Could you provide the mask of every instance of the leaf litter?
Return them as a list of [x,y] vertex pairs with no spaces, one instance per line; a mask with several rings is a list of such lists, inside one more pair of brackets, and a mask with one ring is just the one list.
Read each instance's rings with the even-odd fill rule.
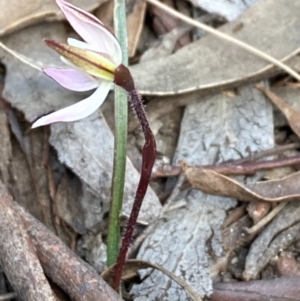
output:
[[[153,225],[138,251],[137,258],[160,265],[187,283],[199,298],[212,294],[213,300],[225,300],[225,293],[233,300],[248,300],[258,293],[284,301],[287,295],[271,291],[275,257],[284,250],[288,250],[292,263],[296,256],[295,246],[299,240],[298,202],[299,196],[297,167],[290,168],[290,174],[283,178],[264,181],[264,172],[249,176],[226,176],[209,169],[198,168],[197,165],[209,165],[244,158],[251,152],[266,150],[274,147],[274,136],[273,109],[268,99],[249,82],[269,78],[275,71],[261,72],[268,64],[257,57],[246,54],[240,48],[234,49],[211,35],[201,39],[154,62],[138,64],[132,68],[142,92],[146,94],[173,94],[179,92],[196,90],[187,102],[181,95],[168,96],[171,106],[158,112],[157,103],[163,107],[164,98],[148,99],[152,125],[158,128],[157,135],[162,141],[159,148],[161,156],[168,155],[175,166],[183,159],[189,164],[184,167],[186,176],[193,185],[193,189],[178,191],[172,197],[172,204],[167,203],[170,210],[162,210],[157,196],[165,189],[172,190],[174,179],[168,179],[166,185],[162,182],[153,183],[156,191],[149,189],[140,220],[144,225]],[[60,88],[40,73],[21,63],[1,50],[2,62],[6,69],[3,96],[11,105],[0,112],[0,136],[4,146],[0,162],[1,179],[13,194],[14,198],[32,214],[40,219],[70,247],[100,272],[105,268],[105,217],[108,211],[113,153],[113,135],[100,111],[83,121],[72,124],[57,124],[51,126],[51,133],[46,130],[36,130],[28,133],[29,123],[44,114],[70,104],[83,97]],[[234,32],[236,37],[256,46],[263,28],[265,39],[258,47],[263,50],[268,46],[268,53],[279,59],[288,56],[299,48],[299,42],[292,29],[298,25],[296,21],[289,28],[278,25],[278,18],[284,22],[293,22],[299,10],[298,3],[283,8],[283,1],[277,1],[270,11],[271,0],[265,0],[257,3],[237,20],[224,26],[225,32]],[[20,17],[1,29],[3,33],[11,33],[0,40],[11,49],[34,60],[47,64],[57,64],[57,57],[44,46],[42,39],[46,37],[65,41],[67,28],[61,23],[31,25]],[[190,300],[184,290],[159,272],[140,272],[143,279],[142,283],[134,285],[131,291],[134,300]],[[299,92],[292,84],[285,87],[275,87],[273,91],[281,97],[281,102],[274,100],[274,95],[264,89],[285,115],[292,129],[297,134],[298,109],[295,100]],[[125,194],[124,215],[128,215],[138,177],[138,173],[128,159]],[[256,202],[257,208],[248,207],[249,214],[244,210],[234,217],[235,220],[222,229],[228,213],[241,207],[239,201]],[[226,280],[225,273],[232,280],[248,280],[260,278],[250,286],[239,286],[240,294],[232,285],[216,284],[212,282]],[[178,125],[171,127],[170,120],[178,123],[178,116],[172,119],[172,100],[175,106],[185,106],[179,133]],[[139,35],[140,29],[146,26],[142,24],[145,7],[136,8],[140,3],[131,0],[139,27],[134,28]],[[234,229],[235,237],[239,237],[239,243],[233,239],[230,249],[226,247],[226,234]],[[41,11],[40,19],[32,17],[32,22],[36,23],[60,17],[54,14],[50,18]],[[176,149],[166,146],[172,140],[164,138],[172,132],[173,139],[179,135]],[[246,232],[269,216],[269,220],[252,235]],[[135,139],[130,146],[129,154],[138,154]],[[279,287],[292,285],[293,281],[278,279]],[[297,138],[287,131],[285,143],[294,142]],[[233,93],[219,93],[220,89],[238,87]],[[241,272],[234,271],[232,262],[239,262]],[[251,17],[264,15],[264,19],[253,23]],[[274,207],[263,208],[266,201],[275,203]],[[137,40],[132,39],[132,55],[137,46]],[[280,29],[280,37],[274,30],[274,21]],[[203,97],[202,89],[209,86],[208,93]],[[235,26],[243,24],[237,32],[232,31]],[[286,126],[277,128],[278,132],[286,131]],[[234,257],[246,249],[245,256]],[[282,201],[291,203],[280,207]],[[187,62],[194,62],[190,69]],[[184,204],[176,207],[179,200]],[[209,52],[210,56],[198,54]],[[283,46],[275,49],[276,43]],[[199,59],[193,59],[194,52]],[[289,277],[289,272],[281,273]]]
[[[13,0],[8,4],[4,2],[0,2],[0,36],[6,34],[10,33],[30,25],[38,23],[42,21],[49,21],[60,20],[64,19],[63,15],[59,9],[56,5],[54,1],[48,0],[38,0],[29,2],[25,0],[21,1],[17,0]],[[106,0],[97,1],[93,0],[72,0],[71,3],[77,6],[79,6],[86,10],[93,10]]]

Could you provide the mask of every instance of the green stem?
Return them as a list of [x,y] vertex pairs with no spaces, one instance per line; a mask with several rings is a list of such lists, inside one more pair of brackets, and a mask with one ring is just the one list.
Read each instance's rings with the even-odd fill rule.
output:
[[[120,223],[119,218],[121,213],[124,187],[126,162],[127,127],[128,118],[127,93],[121,87],[115,86],[115,150],[112,186],[112,195],[111,199],[109,220],[107,244],[107,265],[109,266],[115,263],[118,257],[120,240]],[[116,36],[121,46],[122,52],[122,63],[128,66],[127,38],[126,21],[125,0],[114,0],[114,27]]]

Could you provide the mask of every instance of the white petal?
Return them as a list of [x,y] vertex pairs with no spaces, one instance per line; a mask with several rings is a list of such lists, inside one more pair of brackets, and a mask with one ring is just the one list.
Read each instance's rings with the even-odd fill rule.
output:
[[57,122],[70,122],[79,120],[87,117],[97,110],[101,106],[105,99],[111,87],[111,83],[106,81],[100,83],[98,88],[92,95],[85,99],[75,104],[42,117],[32,124],[32,128],[34,128],[50,124]]
[[65,1],[61,0],[55,0],[65,15],[67,19],[76,32],[89,44],[96,47],[98,52],[106,53],[110,55],[113,59],[115,64],[118,65],[121,63],[122,58],[122,54],[120,46],[117,40],[113,34],[105,27],[101,21],[91,14]]

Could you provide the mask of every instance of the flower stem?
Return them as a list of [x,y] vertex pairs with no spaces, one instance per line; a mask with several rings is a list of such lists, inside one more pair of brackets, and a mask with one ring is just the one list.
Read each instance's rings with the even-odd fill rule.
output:
[[[109,266],[115,263],[119,252],[120,234],[120,221],[119,219],[122,207],[123,196],[125,176],[126,162],[127,127],[128,116],[127,93],[120,86],[115,86],[115,150],[112,185],[112,194],[110,208],[107,243],[107,265]],[[116,37],[120,43],[122,51],[123,64],[128,65],[127,38],[126,23],[125,0],[114,0],[114,24]]]
[[[156,144],[154,136],[150,128],[145,112],[141,98],[134,86],[130,73],[127,73],[127,80],[130,75],[129,81],[123,82],[123,87],[127,89],[129,97],[129,99],[142,127],[145,139],[145,144],[142,153],[142,164],[140,180],[138,186],[134,202],[127,226],[126,232],[122,242],[121,249],[114,269],[113,282],[113,287],[117,292],[120,287],[122,273],[126,258],[127,252],[133,236],[134,229],[136,225],[139,212],[145,195],[151,178],[152,169],[155,162],[156,154]],[[124,72],[126,72],[122,66],[117,72],[120,72],[122,78],[124,78]],[[119,77],[117,73],[116,78],[116,82],[119,82]]]

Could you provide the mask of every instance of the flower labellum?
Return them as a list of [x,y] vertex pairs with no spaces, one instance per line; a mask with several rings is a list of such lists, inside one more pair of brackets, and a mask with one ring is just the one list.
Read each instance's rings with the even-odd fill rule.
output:
[[81,70],[92,76],[96,78],[110,81],[114,81],[114,73],[117,67],[112,61],[100,54],[91,50],[78,48],[73,46],[60,43],[52,40],[46,39],[45,41],[48,46],[55,50],[60,54],[69,62]]
[[44,73],[64,87],[70,90],[77,91],[87,91],[96,89],[92,95],[85,99],[68,107],[62,109],[40,118],[31,126],[33,128],[57,122],[68,122],[80,120],[90,115],[98,109],[104,101],[111,87],[113,82],[127,89],[133,88],[133,82],[128,69],[121,64],[122,56],[120,45],[115,37],[104,25],[101,21],[91,14],[84,11],[63,0],[56,0],[58,5],[73,28],[82,38],[85,42],[70,38],[68,40],[68,44],[64,44],[48,39],[45,40],[46,44],[60,54],[62,59],[68,66],[65,68],[48,67],[43,69]]

